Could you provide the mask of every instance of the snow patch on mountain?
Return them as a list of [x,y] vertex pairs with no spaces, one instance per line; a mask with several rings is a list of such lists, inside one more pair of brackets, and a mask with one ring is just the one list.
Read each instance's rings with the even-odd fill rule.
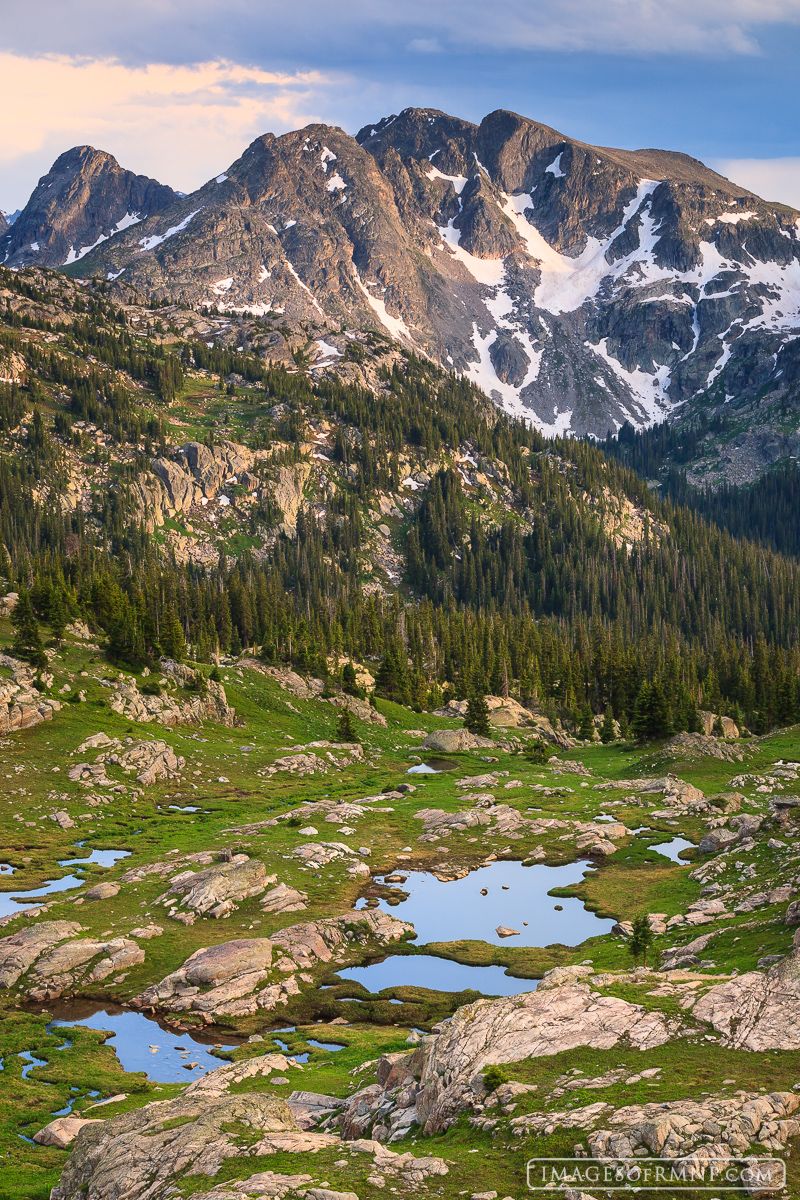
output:
[[189,214],[178,224],[169,228],[165,233],[158,235],[154,235],[140,239],[141,252],[152,250],[157,246],[187,228],[190,223],[197,214],[202,210],[198,209],[193,211]]
[[285,265],[291,274],[303,290],[307,293],[310,298],[312,303],[323,318],[325,317],[325,313],[314,296],[311,290],[300,278],[293,265],[286,258]]
[[563,155],[563,151],[558,155],[554,161],[545,168],[545,173],[551,173],[556,178],[562,178],[566,177],[566,173],[561,168],[561,160]]
[[[442,173],[432,164],[426,173],[427,178],[431,180],[437,178],[444,180],[452,184],[456,194],[460,196],[468,181],[468,177],[464,176],[450,176]],[[439,151],[434,152],[439,154]]]
[[358,286],[366,298],[369,304],[387,330],[396,337],[403,337],[413,344],[413,339],[403,320],[388,313],[385,302],[372,294],[362,281],[357,268],[353,263],[354,276]]

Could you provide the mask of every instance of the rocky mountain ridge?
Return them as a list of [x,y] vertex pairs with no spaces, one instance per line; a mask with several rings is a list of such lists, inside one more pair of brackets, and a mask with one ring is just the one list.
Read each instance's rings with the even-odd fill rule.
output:
[[0,215],[0,260],[11,268],[31,265],[57,267],[77,262],[110,237],[160,211],[179,198],[173,189],[152,179],[121,168],[113,156],[89,146],[78,146],[62,154],[38,184],[24,208],[11,224]]
[[[236,162],[202,187],[83,254],[79,271],[163,300],[224,312],[250,330],[305,327],[318,333],[373,328],[467,375],[507,411],[529,419],[543,431],[603,435],[629,420],[636,428],[663,420],[710,392],[722,400],[786,388],[784,362],[800,325],[800,241],[795,210],[765,202],[685,155],[659,150],[626,151],[590,146],[513,113],[497,111],[477,125],[429,109],[411,109],[360,130],[356,138],[325,124],[256,139]],[[30,203],[6,238],[22,246],[32,215]],[[76,242],[61,237],[62,264]]]

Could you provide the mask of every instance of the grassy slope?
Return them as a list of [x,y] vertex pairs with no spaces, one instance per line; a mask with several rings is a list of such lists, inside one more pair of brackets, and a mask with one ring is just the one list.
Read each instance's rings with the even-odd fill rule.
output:
[[[280,917],[262,915],[257,899],[245,902],[227,921],[200,920],[188,929],[169,920],[154,900],[164,889],[163,879],[150,876],[102,903],[74,907],[74,891],[58,898],[47,916],[80,920],[88,935],[125,934],[149,918],[164,925],[164,936],[145,942],[146,960],[119,983],[106,980],[85,990],[92,999],[124,1001],[183,962],[196,947],[241,936],[265,936],[296,921],[348,912],[364,888],[334,864],[315,874],[287,855],[297,843],[296,829],[283,825],[246,835],[229,832],[233,827],[269,818],[301,802],[334,795],[349,800],[376,793],[403,780],[416,739],[406,732],[447,722],[382,703],[389,725],[362,727],[366,748],[380,753],[340,773],[307,777],[256,775],[294,743],[335,738],[336,709],[322,700],[301,701],[281,690],[273,680],[250,670],[222,669],[229,698],[245,721],[244,727],[164,730],[157,725],[137,726],[111,712],[100,680],[111,672],[100,654],[69,640],[55,661],[55,693],[66,678],[87,690],[87,704],[65,704],[54,721],[8,738],[0,747],[0,859],[15,866],[14,891],[21,892],[66,872],[57,861],[75,856],[77,839],[91,848],[126,848],[132,855],[113,869],[87,868],[86,883],[116,878],[135,865],[160,859],[170,850],[189,852],[229,847],[261,858],[281,879],[309,893],[308,912]],[[0,1153],[4,1160],[2,1196],[39,1200],[55,1182],[67,1153],[24,1141],[66,1103],[71,1085],[106,1096],[125,1091],[130,1098],[105,1114],[177,1093],[177,1085],[152,1085],[142,1075],[126,1075],[97,1032],[74,1030],[66,1048],[63,1037],[46,1033],[46,1016],[15,1007],[13,994],[5,1000],[1,1040],[4,1068],[0,1075]],[[364,1060],[402,1046],[410,1026],[429,1026],[466,999],[409,988],[391,990],[360,1005],[336,1000],[339,993],[360,994],[351,986],[322,993],[307,990],[279,1012],[230,1023],[242,1035],[297,1022],[298,1033],[285,1036],[293,1052],[305,1047],[303,1024],[345,1015],[352,1026],[314,1029],[315,1037],[348,1042],[338,1055],[314,1048],[303,1072],[293,1067],[283,1094],[296,1087],[344,1094],[354,1083],[348,1072]],[[790,1087],[800,1075],[800,1055],[750,1055],[683,1041],[648,1053],[580,1051],[511,1068],[514,1078],[539,1082],[541,1095],[555,1076],[574,1066],[595,1074],[618,1063],[665,1066],[664,1081],[633,1094],[622,1085],[601,1094],[607,1100],[660,1099],[721,1089],[723,1078],[735,1077],[739,1087]],[[700,885],[688,879],[689,867],[672,864],[652,850],[653,844],[679,832],[699,841],[701,822],[680,819],[679,828],[635,805],[611,810],[630,827],[648,823],[652,834],[629,840],[569,894],[581,894],[596,911],[624,920],[642,911],[679,912],[699,896]],[[417,841],[422,826],[413,814],[421,807],[460,808],[455,778],[491,769],[472,755],[463,755],[457,771],[424,779],[417,791],[360,820],[351,845],[369,844],[375,874],[396,866],[399,849],[412,845],[414,866],[425,867],[445,860],[475,865],[506,845],[527,846],[491,836],[472,843],[464,833],[434,846]],[[66,779],[76,746],[101,728],[111,736],[162,737],[188,760],[179,780],[162,783],[137,796],[114,796],[112,804],[88,809],[81,786]],[[544,798],[525,787],[497,793],[509,805],[588,820],[625,794],[623,788],[596,793],[590,784],[598,779],[619,780],[648,768],[625,747],[596,747],[576,753],[594,773],[588,788],[578,775],[546,772],[498,749],[494,767],[529,785],[543,780],[574,789],[564,796]],[[530,1140],[507,1149],[463,1123],[417,1152],[442,1153],[454,1164],[442,1185],[446,1194],[490,1188],[504,1195],[521,1187],[521,1165],[533,1150]],[[601,936],[574,948],[527,949],[465,941],[426,948],[457,961],[507,966],[512,973],[535,978],[551,966],[592,958],[596,966],[620,971],[630,966],[623,941]],[[708,951],[721,964],[751,970],[762,953],[786,953],[792,938],[778,911],[768,908],[735,920],[744,929],[723,934]],[[342,1150],[307,1161],[292,1157],[228,1162],[217,1180],[263,1169],[308,1170],[335,1188],[361,1191],[369,1162],[354,1155],[349,1168],[335,1167]],[[682,767],[681,776],[709,791],[723,789],[734,774],[800,755],[800,733],[795,730],[762,743],[744,766],[705,760]],[[534,1142],[539,1153],[571,1150],[576,1135],[563,1132]],[[573,854],[555,832],[541,840],[551,863],[569,861]],[[64,832],[46,816],[65,807],[76,820],[76,828]],[[23,1048],[48,1060],[22,1080]],[[341,840],[336,826],[315,821],[322,840]],[[766,848],[753,856],[760,872],[775,867]],[[615,991],[651,1005],[634,983]],[[200,805],[198,815],[169,812],[169,804]],[[688,932],[656,940],[664,946],[696,935]],[[261,1043],[234,1052],[234,1057],[265,1051]],[[183,1181],[201,1189],[213,1181]],[[323,966],[317,981],[333,978]]]

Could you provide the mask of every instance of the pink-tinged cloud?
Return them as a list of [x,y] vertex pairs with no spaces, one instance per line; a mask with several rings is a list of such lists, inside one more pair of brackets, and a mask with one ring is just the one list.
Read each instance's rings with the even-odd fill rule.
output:
[[155,177],[183,191],[191,191],[233,161],[252,138],[267,131],[282,132],[317,119],[326,106],[325,95],[341,81],[317,71],[280,73],[218,60],[178,67],[154,63],[140,69],[115,62],[52,56],[33,59],[0,52],[0,108],[5,115],[0,140],[0,169],[7,183],[16,177],[15,195],[2,198],[22,204],[41,173],[49,167],[50,160],[74,144],[91,144],[113,153],[126,168]]

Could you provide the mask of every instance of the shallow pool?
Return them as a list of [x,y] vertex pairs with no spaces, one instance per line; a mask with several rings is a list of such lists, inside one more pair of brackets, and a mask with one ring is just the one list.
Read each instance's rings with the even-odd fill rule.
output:
[[[153,1082],[185,1082],[222,1065],[224,1061],[210,1053],[212,1046],[230,1050],[240,1043],[208,1035],[198,1035],[163,1028],[157,1021],[139,1013],[122,1009],[115,1005],[101,1006],[83,1001],[65,1002],[51,1001],[47,1007],[54,1017],[47,1030],[70,1028],[78,1025],[97,1030],[111,1030],[114,1036],[106,1042],[115,1052],[124,1070],[129,1072],[144,1071]],[[197,1066],[187,1069],[194,1062]]]
[[406,773],[413,774],[435,774],[455,770],[458,765],[456,762],[441,758],[429,758],[428,760],[416,764],[409,768]]
[[58,879],[46,881],[37,888],[22,892],[4,891],[0,893],[0,917],[17,913],[27,907],[35,906],[48,896],[82,886],[87,881],[82,877],[83,869],[91,864],[107,868],[130,855],[131,851],[111,849],[112,850],[94,850],[84,858],[72,858],[59,861],[59,866],[75,868],[75,873],[68,874]]
[[657,845],[651,844],[649,848],[666,857],[672,861],[681,865],[689,865],[687,861],[679,857],[680,853],[687,848],[694,848],[696,844],[682,837],[678,836],[666,842]]
[[[480,940],[494,945],[543,946],[556,942],[573,946],[590,937],[609,932],[614,924],[614,920],[597,918],[578,898],[555,898],[547,894],[551,889],[578,883],[591,868],[585,861],[555,867],[539,864],[529,867],[513,861],[499,861],[472,872],[462,879],[444,883],[428,872],[398,870],[396,874],[408,874],[399,889],[410,894],[407,899],[390,906],[384,898],[380,900],[380,908],[415,926],[418,944],[464,940]],[[516,935],[502,939],[495,931],[499,925],[519,931]]]
[[340,978],[360,983],[371,992],[378,992],[387,988],[405,986],[425,987],[433,990],[457,992],[469,989],[493,996],[505,996],[534,991],[539,981],[513,978],[506,973],[504,968],[494,965],[486,967],[465,965],[429,955],[390,956],[389,958],[366,967],[347,968],[336,972]]

